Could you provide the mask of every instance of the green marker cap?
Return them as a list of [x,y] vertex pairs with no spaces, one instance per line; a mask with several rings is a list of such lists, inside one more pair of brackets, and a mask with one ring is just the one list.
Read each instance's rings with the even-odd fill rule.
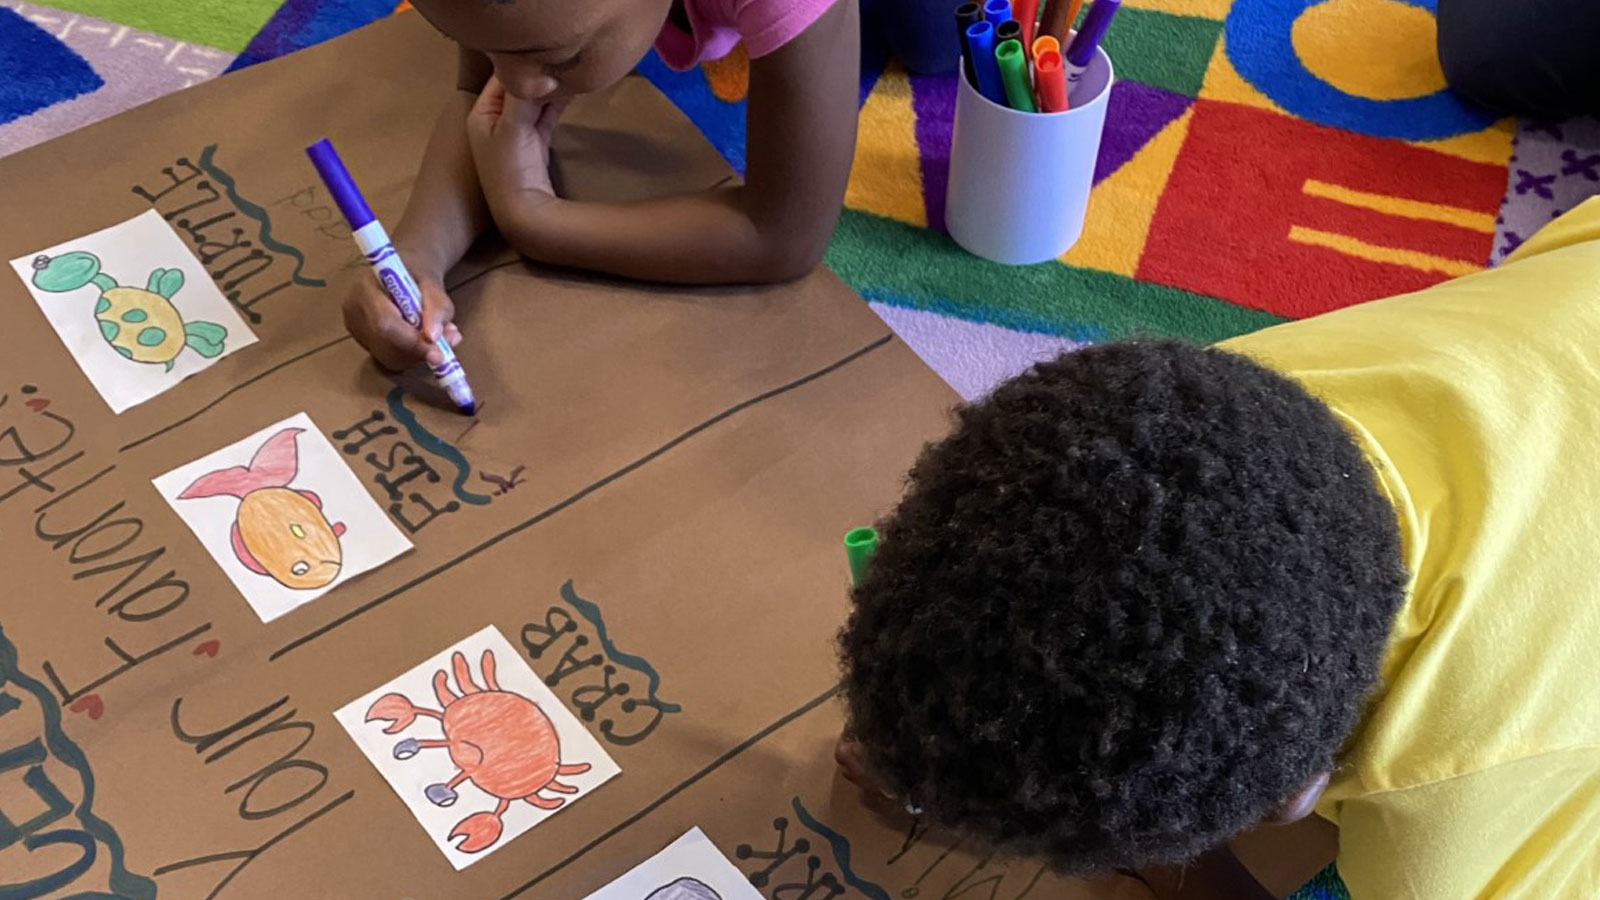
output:
[[1011,107],[1019,111],[1031,113],[1038,112],[1033,100],[1027,60],[1021,42],[1012,38],[1001,43],[996,48],[995,53],[1008,101]]
[[878,536],[876,530],[870,527],[858,527],[847,532],[844,538],[844,543],[853,583],[858,584],[865,578],[870,561],[877,548]]

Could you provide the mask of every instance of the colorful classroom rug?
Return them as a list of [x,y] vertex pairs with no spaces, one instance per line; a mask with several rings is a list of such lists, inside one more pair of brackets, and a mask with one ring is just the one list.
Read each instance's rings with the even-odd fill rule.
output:
[[[864,40],[860,140],[845,212],[827,260],[931,365],[968,397],[1034,361],[1082,343],[1140,335],[1167,335],[1207,341],[1427,285],[1491,265],[1547,221],[1600,189],[1600,122],[1502,122],[1462,104],[1446,91],[1434,48],[1433,0],[1127,0],[1106,44],[1118,72],[1084,237],[1061,261],[1021,269],[988,264],[962,252],[942,233],[954,76],[907,76],[870,31]],[[0,153],[9,153],[188,84],[325,40],[395,11],[396,0],[55,0],[50,6],[0,0]],[[681,76],[648,58],[641,69],[695,120],[731,163],[742,169],[746,62],[738,56]]]

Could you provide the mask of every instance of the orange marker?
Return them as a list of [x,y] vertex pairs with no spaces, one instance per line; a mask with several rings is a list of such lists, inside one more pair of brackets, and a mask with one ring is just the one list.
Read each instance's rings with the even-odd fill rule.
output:
[[1057,49],[1037,54],[1035,61],[1035,85],[1038,96],[1040,112],[1064,112],[1069,109],[1068,95],[1062,56]]
[[1060,54],[1061,49],[1058,39],[1051,35],[1041,33],[1034,40],[1032,44],[1032,56],[1036,61],[1041,55],[1053,51]]

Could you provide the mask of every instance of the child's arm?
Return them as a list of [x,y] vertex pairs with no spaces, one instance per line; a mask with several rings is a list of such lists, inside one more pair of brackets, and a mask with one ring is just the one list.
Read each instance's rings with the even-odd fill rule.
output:
[[[504,96],[481,100],[468,127],[490,209],[505,238],[521,252],[537,260],[651,281],[683,283],[771,282],[801,277],[819,262],[837,221],[853,156],[857,110],[859,42],[856,0],[841,0],[800,36],[772,54],[752,62],[747,124],[747,177],[744,185],[629,204],[575,202],[555,197],[548,182],[546,139],[554,118],[535,105]],[[499,102],[505,103],[504,115],[495,115]]]
[[462,49],[457,89],[440,113],[423,158],[413,191],[391,239],[423,293],[423,331],[418,331],[403,320],[373,277],[360,277],[344,303],[345,326],[379,363],[391,369],[403,369],[438,355],[430,335],[446,334],[453,346],[461,338],[451,321],[455,310],[443,286],[443,276],[462,257],[477,235],[490,223],[466,136],[465,122],[476,95],[488,76],[488,59]]

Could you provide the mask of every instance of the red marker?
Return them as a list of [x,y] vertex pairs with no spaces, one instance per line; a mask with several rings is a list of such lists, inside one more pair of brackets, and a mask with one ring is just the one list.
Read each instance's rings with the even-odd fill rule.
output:
[[1035,57],[1035,85],[1038,97],[1040,111],[1045,113],[1065,111],[1069,109],[1067,86],[1062,56],[1059,51],[1048,50]]
[[1014,0],[1013,13],[1015,19],[1021,24],[1022,30],[1021,42],[1026,52],[1031,50],[1038,23],[1039,0]]

